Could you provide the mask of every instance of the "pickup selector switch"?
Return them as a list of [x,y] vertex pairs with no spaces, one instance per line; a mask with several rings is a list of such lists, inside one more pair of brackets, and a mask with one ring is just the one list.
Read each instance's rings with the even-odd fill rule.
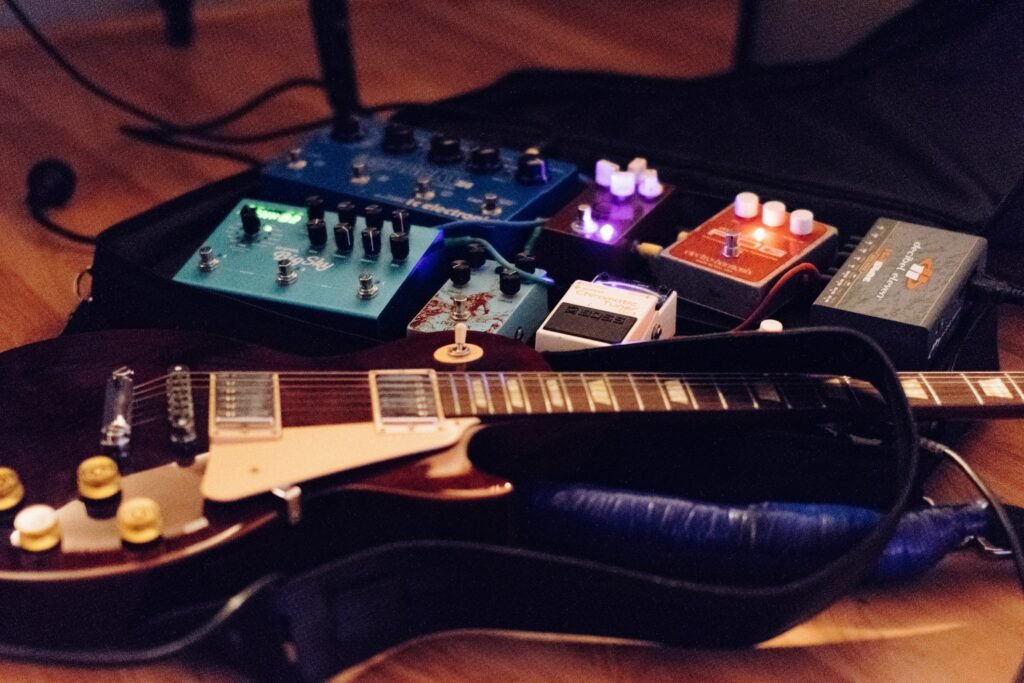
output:
[[416,148],[416,142],[413,129],[405,124],[394,122],[390,122],[385,126],[383,134],[382,147],[384,151],[392,153],[406,153],[412,151]]
[[462,158],[462,154],[460,140],[456,137],[445,134],[436,134],[431,137],[428,155],[428,160],[436,164],[449,165],[459,162]]

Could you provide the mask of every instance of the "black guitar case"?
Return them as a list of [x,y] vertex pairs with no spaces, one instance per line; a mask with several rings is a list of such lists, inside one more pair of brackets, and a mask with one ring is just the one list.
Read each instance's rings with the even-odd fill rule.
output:
[[[863,235],[878,217],[886,216],[983,235],[1007,251],[1024,246],[1024,4],[1008,0],[926,0],[873,33],[845,56],[824,64],[767,68],[697,80],[672,80],[594,73],[535,71],[514,73],[491,86],[435,105],[411,107],[397,114],[409,123],[472,137],[487,135],[515,147],[544,142],[546,154],[590,166],[597,158],[643,156],[679,189],[673,200],[682,222],[699,222],[744,189],[806,207],[846,235]],[[915,465],[914,430],[890,365],[872,344],[857,336],[822,331],[843,352],[823,355],[822,337],[798,335],[769,343],[779,359],[808,358],[874,379],[889,400],[890,434],[881,451],[889,476],[878,489],[861,490],[858,502],[884,511],[883,523],[859,544],[802,577],[771,586],[693,583],[524,548],[433,543],[385,547],[343,560],[286,586],[271,611],[285,616],[283,633],[255,625],[241,639],[252,653],[259,638],[286,638],[298,646],[300,676],[318,679],[402,639],[443,627],[494,626],[622,635],[690,645],[743,646],[774,635],[821,609],[853,586],[879,552],[912,491]],[[336,353],[374,343],[314,318],[291,319],[255,305],[187,287],[170,279],[230,208],[258,185],[255,169],[205,187],[110,228],[99,237],[93,268],[92,298],[72,319],[68,332],[104,327],[168,327],[196,329],[305,353]],[[332,100],[345,103],[352,70],[331,60],[338,45],[348,44],[344,2],[311,0]],[[968,369],[996,367],[994,314],[976,306],[941,365]],[[840,495],[794,473],[789,494],[803,498]],[[793,450],[823,456],[837,446],[805,433]],[[614,367],[623,360],[596,355],[586,362]],[[553,357],[552,364],[571,367],[578,361]],[[1004,260],[1003,273],[1015,274],[1012,261]]]

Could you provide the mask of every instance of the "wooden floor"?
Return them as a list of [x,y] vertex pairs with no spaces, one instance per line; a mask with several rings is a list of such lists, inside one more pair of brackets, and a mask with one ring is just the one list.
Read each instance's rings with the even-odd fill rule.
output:
[[[339,680],[505,680],[674,681],[684,679],[745,680],[1009,680],[1024,652],[1024,603],[1008,562],[987,562],[965,551],[910,586],[861,590],[809,621],[757,649],[741,652],[690,652],[642,644],[548,635],[515,635],[484,632],[436,635],[395,649],[341,675]],[[737,0],[664,3],[527,2],[366,0],[352,4],[360,82],[365,102],[432,98],[484,84],[514,65],[589,66],[663,75],[701,75],[729,68]],[[77,169],[80,187],[70,206],[53,217],[88,235],[167,199],[239,169],[234,163],[162,151],[126,140],[115,129],[128,119],[75,86],[15,30],[0,33],[0,87],[6,95],[0,111],[0,232],[0,274],[5,284],[0,302],[0,350],[58,334],[75,303],[73,277],[90,263],[92,251],[46,234],[32,222],[22,202],[26,169],[40,157],[61,156]],[[174,119],[195,120],[228,107],[259,88],[285,77],[318,73],[303,1],[265,0],[209,9],[200,16],[199,43],[185,52],[162,46],[158,18],[146,15],[61,31],[56,40],[78,66],[115,91]],[[123,681],[235,681],[239,675],[202,653],[126,670],[89,671],[0,660],[0,680],[78,680],[88,675]],[[1018,421],[978,425],[967,449],[970,459],[1009,502],[1024,503],[1024,429]],[[253,130],[324,115],[327,107],[315,91],[287,96],[254,116],[244,129]],[[1000,344],[1006,369],[1024,369],[1024,314],[1005,310]],[[972,495],[949,476],[940,486],[952,501]],[[266,155],[285,147],[285,143],[253,147],[252,153]]]

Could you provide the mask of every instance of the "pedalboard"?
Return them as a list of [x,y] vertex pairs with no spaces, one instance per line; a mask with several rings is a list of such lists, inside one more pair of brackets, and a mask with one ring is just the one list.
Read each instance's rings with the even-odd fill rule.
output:
[[318,194],[330,202],[351,200],[361,207],[371,203],[383,206],[386,210],[401,208],[409,211],[412,222],[426,227],[457,220],[524,220],[551,215],[578,191],[580,184],[576,165],[546,158],[531,149],[521,153],[482,142],[468,145],[455,136],[421,130],[396,122],[385,123],[372,118],[352,118],[344,130],[324,130],[307,139],[301,146],[263,168],[261,193],[269,199],[290,203],[300,203],[307,195]]
[[675,336],[677,300],[676,293],[668,290],[655,290],[636,283],[600,278],[592,282],[576,280],[544,321],[537,333],[535,346],[538,351],[565,351],[599,347],[624,343],[653,340]]
[[811,307],[810,322],[816,325],[841,325],[862,331],[875,339],[900,369],[926,369],[966,308],[964,291],[972,275],[984,268],[988,241],[980,237],[881,217],[864,237]]
[[789,212],[781,202],[771,201],[762,204],[756,193],[744,192],[738,195],[733,203],[660,252],[652,264],[658,282],[677,291],[680,297],[695,304],[741,318],[751,313],[765,297],[771,288],[787,270],[801,263],[810,263],[823,270],[833,261],[839,232],[833,227],[815,220],[811,211],[800,209]]
[[438,287],[444,274],[440,233],[437,229],[412,224],[406,211],[391,212],[388,220],[380,207],[366,207],[360,216],[352,202],[341,202],[335,211],[326,211],[320,197],[310,197],[306,208],[245,198],[220,223],[194,255],[173,277],[178,282],[252,300],[281,312],[342,327],[355,334],[378,339],[397,338],[403,334],[406,323]]
[[[493,261],[486,261],[474,269],[467,260],[458,260],[452,263],[450,278],[412,319],[407,327],[407,335],[427,332],[452,331],[458,323],[463,322],[470,331],[493,333],[523,341],[530,341],[547,314],[547,288],[542,284],[522,280],[518,272],[499,266]],[[537,275],[544,276],[544,271],[536,271]]]
[[612,272],[633,275],[640,261],[631,250],[632,242],[656,236],[670,226],[662,208],[675,189],[672,185],[660,182],[656,168],[649,168],[645,159],[636,157],[623,171],[618,164],[602,159],[595,163],[594,181],[587,184],[584,189],[550,218],[538,246],[553,277],[561,281],[592,278],[595,272]]

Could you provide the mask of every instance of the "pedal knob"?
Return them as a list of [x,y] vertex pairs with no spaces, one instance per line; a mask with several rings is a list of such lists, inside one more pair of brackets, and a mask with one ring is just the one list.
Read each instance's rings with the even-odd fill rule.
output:
[[519,252],[515,258],[515,265],[521,270],[528,273],[534,273],[536,270],[536,258],[531,255],[524,252]]
[[80,463],[77,472],[77,486],[79,494],[82,498],[91,501],[107,500],[121,492],[119,467],[113,459],[106,456],[95,456],[86,459]]
[[408,233],[400,232],[392,232],[389,237],[390,247],[392,258],[394,262],[403,262],[408,258],[410,251],[409,238]]
[[760,201],[758,195],[752,192],[743,192],[736,195],[734,202],[734,213],[736,217],[744,219],[753,218],[758,215]]
[[141,545],[153,542],[163,535],[163,521],[160,507],[154,500],[144,497],[134,497],[122,502],[117,511],[117,525],[122,540],[130,544]]
[[469,170],[475,173],[488,173],[500,169],[501,165],[500,152],[498,148],[492,145],[478,145],[471,150],[468,166]]
[[327,239],[327,228],[324,219],[317,219],[307,223],[307,232],[311,247],[317,249],[321,249],[326,245]]
[[294,283],[297,279],[297,272],[295,271],[294,262],[289,258],[285,258],[277,261],[278,272],[276,278],[277,284],[281,286],[288,286]]
[[632,197],[636,191],[636,185],[637,179],[635,174],[627,170],[613,172],[611,176],[610,191],[615,200],[619,201],[623,201]]
[[381,232],[379,228],[369,227],[362,231],[361,235],[364,254],[367,257],[376,257],[381,252]]
[[404,153],[412,151],[416,148],[416,142],[413,129],[405,124],[394,122],[390,122],[385,126],[382,143],[382,147],[386,152],[395,153]]
[[306,198],[305,203],[307,211],[307,221],[313,221],[318,219],[323,220],[325,216],[324,209],[324,200],[319,196],[313,195]]
[[22,483],[18,474],[14,469],[7,467],[0,467],[0,512],[10,510],[17,506],[23,500],[25,491]]
[[601,159],[596,162],[594,175],[595,183],[602,187],[606,188],[610,188],[612,174],[621,170],[620,165],[605,159]]
[[762,223],[768,227],[780,227],[785,221],[786,205],[780,201],[768,201],[763,204],[762,211]]
[[779,320],[766,318],[761,321],[758,328],[760,332],[766,332],[770,333],[783,331],[784,327]]
[[646,199],[654,199],[661,195],[664,191],[664,187],[659,180],[657,169],[647,168],[639,174],[637,192]]
[[513,270],[507,269],[503,269],[499,275],[499,287],[501,292],[507,296],[511,297],[516,295],[521,290],[521,277],[519,273]]
[[394,233],[408,233],[409,229],[409,211],[402,209],[397,209],[392,212],[392,216],[391,220],[392,224],[392,229]]
[[378,204],[370,204],[365,207],[364,212],[365,221],[368,228],[373,228],[378,230],[382,230],[384,226],[384,217],[383,210]]
[[347,253],[351,252],[354,246],[354,238],[353,234],[354,230],[351,224],[347,223],[339,223],[333,229],[336,247],[338,252],[343,253]]
[[526,152],[520,156],[517,162],[517,169],[515,175],[516,181],[524,185],[540,185],[548,182],[547,165],[545,160],[536,154],[531,152]]
[[498,196],[493,193],[486,193],[481,204],[481,211],[484,215],[488,215],[492,216],[500,214],[501,210],[498,204]]
[[338,203],[336,207],[336,211],[338,215],[338,220],[339,224],[346,224],[353,227],[356,223],[357,212],[356,214],[356,205],[351,201],[346,200]]
[[790,215],[790,224],[789,229],[792,234],[798,236],[803,236],[810,235],[813,231],[813,225],[814,217],[811,211],[804,209],[796,209]]
[[469,283],[471,276],[471,271],[470,264],[465,260],[460,259],[452,261],[450,268],[450,277],[452,284],[459,288]]
[[354,142],[362,139],[365,135],[360,118],[354,114],[348,113],[342,113],[334,117],[331,134],[332,139],[342,142]]
[[466,246],[466,260],[472,270],[477,270],[483,267],[487,259],[487,251],[480,243],[472,242]]
[[458,138],[444,134],[436,134],[431,137],[428,155],[428,160],[434,163],[447,165],[456,163],[462,159],[462,154],[460,141]]
[[358,296],[360,299],[367,300],[373,298],[378,293],[379,289],[378,285],[375,284],[372,273],[364,272],[358,276]]
[[12,542],[24,550],[31,552],[44,552],[58,545],[61,540],[61,531],[57,514],[55,509],[48,505],[36,504],[24,508],[16,516],[13,521],[14,533],[12,537]]
[[366,162],[362,160],[352,162],[350,176],[350,181],[355,184],[364,185],[370,182],[370,174]]
[[255,206],[247,205],[240,210],[240,214],[242,229],[246,236],[252,237],[259,233],[261,222],[259,218]]

